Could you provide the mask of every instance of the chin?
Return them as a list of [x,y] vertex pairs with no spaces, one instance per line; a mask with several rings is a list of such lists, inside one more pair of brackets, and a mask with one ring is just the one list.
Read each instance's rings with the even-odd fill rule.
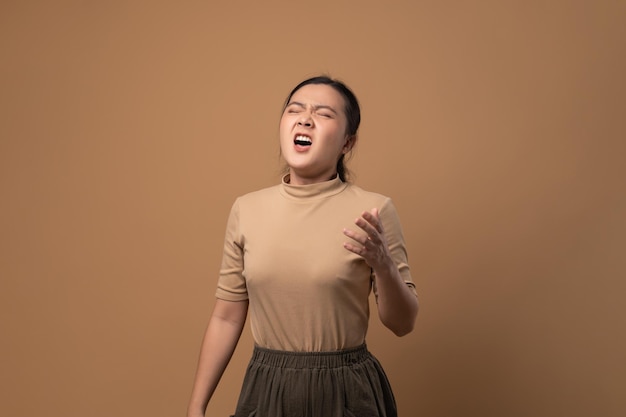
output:
[[306,155],[301,155],[297,154],[295,155],[283,155],[283,158],[289,167],[293,169],[304,170],[311,167],[310,163]]

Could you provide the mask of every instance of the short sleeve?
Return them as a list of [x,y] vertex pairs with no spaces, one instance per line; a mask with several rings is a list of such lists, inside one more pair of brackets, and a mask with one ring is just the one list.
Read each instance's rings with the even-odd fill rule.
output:
[[[391,256],[399,271],[401,278],[412,291],[417,295],[416,287],[412,279],[410,270],[405,242],[399,217],[396,209],[391,199],[387,198],[382,207],[380,208],[379,213],[384,233],[387,240]],[[374,286],[374,291],[376,294],[376,289]]]
[[224,244],[222,260],[216,294],[217,298],[229,301],[240,301],[247,300],[248,296],[244,272],[244,248],[243,239],[240,232],[240,223],[239,200],[236,200],[231,208],[227,223]]

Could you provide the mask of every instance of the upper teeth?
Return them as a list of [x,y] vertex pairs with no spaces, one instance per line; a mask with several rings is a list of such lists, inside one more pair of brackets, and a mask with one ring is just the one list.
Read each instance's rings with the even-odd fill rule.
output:
[[311,139],[309,137],[302,135],[297,135],[295,138],[296,141],[311,142]]

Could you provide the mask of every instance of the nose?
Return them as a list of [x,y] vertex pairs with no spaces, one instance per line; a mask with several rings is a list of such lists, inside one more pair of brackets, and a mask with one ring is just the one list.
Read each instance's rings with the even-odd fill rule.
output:
[[300,126],[309,127],[313,127],[313,121],[309,113],[308,112],[303,114],[302,114],[298,120],[297,124]]

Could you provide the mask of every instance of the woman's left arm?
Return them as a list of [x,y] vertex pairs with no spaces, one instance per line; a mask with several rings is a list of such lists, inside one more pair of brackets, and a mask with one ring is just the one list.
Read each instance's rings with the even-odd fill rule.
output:
[[358,233],[345,228],[343,233],[353,241],[344,243],[346,249],[362,257],[374,271],[379,316],[383,324],[391,330],[398,336],[404,336],[413,330],[419,307],[418,298],[411,288],[404,282],[400,274],[398,267],[391,254],[378,209],[363,212],[360,217],[356,219],[355,224],[365,233]]

